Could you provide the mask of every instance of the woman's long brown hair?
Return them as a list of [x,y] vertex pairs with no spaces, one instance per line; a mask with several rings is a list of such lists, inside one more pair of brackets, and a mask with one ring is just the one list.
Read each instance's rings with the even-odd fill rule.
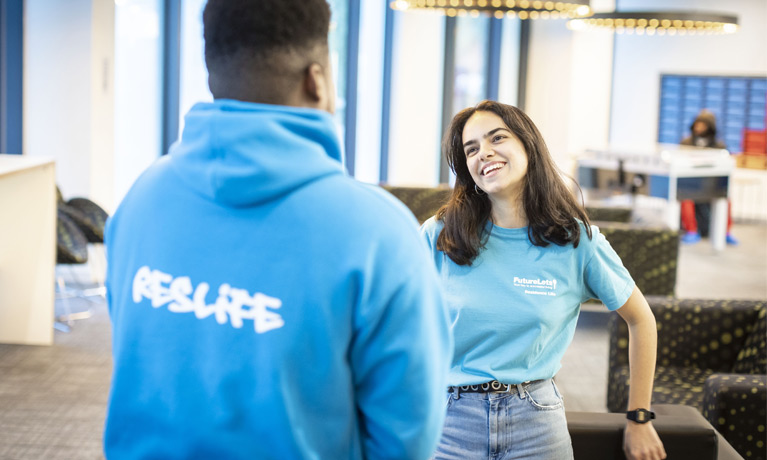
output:
[[518,108],[493,101],[486,100],[473,107],[462,110],[454,117],[444,138],[442,148],[448,164],[457,177],[451,198],[437,213],[437,219],[444,221],[444,227],[437,238],[437,249],[443,251],[458,265],[471,265],[484,245],[487,236],[486,225],[491,216],[491,202],[485,193],[476,193],[475,184],[467,167],[462,137],[464,127],[468,119],[478,111],[490,112],[498,115],[524,146],[528,159],[528,167],[522,195],[523,206],[528,222],[528,237],[533,245],[545,247],[552,243],[563,246],[571,242],[576,248],[580,240],[581,228],[578,220],[583,221],[590,240],[591,231],[585,210],[577,201],[562,179],[561,174],[551,157],[542,136],[530,118]]

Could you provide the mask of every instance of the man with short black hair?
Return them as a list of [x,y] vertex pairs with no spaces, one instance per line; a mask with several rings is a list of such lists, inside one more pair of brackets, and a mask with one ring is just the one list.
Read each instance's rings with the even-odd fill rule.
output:
[[106,227],[108,300],[113,326],[114,370],[104,438],[105,453],[108,459],[162,458],[269,459],[427,459],[437,444],[444,419],[444,391],[452,346],[436,272],[418,235],[416,220],[400,203],[380,189],[354,181],[344,173],[333,119],[334,91],[328,55],[329,8],[325,0],[209,0],[204,12],[205,55],[214,102],[196,104],[186,116],[182,139],[138,179]]

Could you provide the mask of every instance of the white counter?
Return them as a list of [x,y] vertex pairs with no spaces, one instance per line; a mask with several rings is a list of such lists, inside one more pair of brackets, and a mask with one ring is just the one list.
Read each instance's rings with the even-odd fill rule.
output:
[[710,240],[715,250],[720,251],[725,247],[730,176],[735,168],[735,161],[726,149],[707,149],[669,144],[657,144],[655,149],[641,151],[613,148],[598,150],[588,150],[578,158],[579,182],[582,188],[600,188],[605,182],[599,175],[617,177],[621,187],[629,188],[636,179],[635,193],[667,199],[667,204],[664,222],[670,229],[679,230],[680,214],[680,200],[690,199],[711,201],[712,207],[710,229]]
[[50,345],[53,341],[55,264],[56,260],[56,205],[54,160],[47,158],[0,154],[0,343]]

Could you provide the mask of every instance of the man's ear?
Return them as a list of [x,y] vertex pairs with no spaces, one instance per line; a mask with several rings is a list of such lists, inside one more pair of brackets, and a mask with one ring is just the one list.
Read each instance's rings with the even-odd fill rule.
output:
[[322,66],[317,63],[312,63],[306,70],[304,78],[304,90],[305,96],[311,103],[312,107],[325,110],[333,114],[334,110],[332,82],[329,81],[329,77]]

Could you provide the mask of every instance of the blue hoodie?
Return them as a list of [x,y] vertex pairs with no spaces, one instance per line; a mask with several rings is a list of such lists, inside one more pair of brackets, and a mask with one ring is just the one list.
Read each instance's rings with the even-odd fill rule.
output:
[[174,458],[239,459],[424,459],[430,456],[440,436],[444,414],[444,398],[452,345],[436,271],[418,234],[416,221],[403,205],[376,187],[354,181],[343,173],[339,145],[331,115],[317,110],[220,100],[196,105],[187,115],[182,139],[139,178],[106,226],[108,303],[113,324],[114,369],[104,439],[108,459]]

